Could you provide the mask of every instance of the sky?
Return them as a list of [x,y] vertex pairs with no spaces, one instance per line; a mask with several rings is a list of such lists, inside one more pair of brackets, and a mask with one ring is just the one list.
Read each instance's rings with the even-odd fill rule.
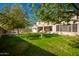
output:
[[[15,4],[20,4],[24,10],[26,10],[27,15],[28,13],[29,18],[32,22],[33,24],[37,21],[37,17],[33,14],[33,12],[28,9],[31,8],[32,4],[30,2],[28,7],[27,3],[0,3],[0,9],[5,6],[9,6],[9,7],[14,5]],[[39,4],[37,3],[36,3],[36,7],[37,9]]]
[[[0,3],[0,8],[2,8],[4,6],[11,6],[15,4],[20,4],[22,7],[24,9],[28,12],[26,13],[31,13],[29,14],[33,13],[29,11],[27,5],[27,3]],[[28,7],[31,7],[31,3],[30,6]]]
[[[32,22],[33,24],[36,23],[37,19],[38,20],[36,16],[35,17],[35,13],[34,15],[33,12],[28,9],[31,8],[32,4],[33,3],[29,3],[29,7],[27,4],[28,3],[0,3],[0,9],[5,6],[13,6],[14,4],[18,4],[16,5],[20,4],[21,5],[24,10],[25,8],[27,15],[28,13],[29,18]],[[41,3],[39,3],[35,3],[36,7],[37,9],[40,4]]]

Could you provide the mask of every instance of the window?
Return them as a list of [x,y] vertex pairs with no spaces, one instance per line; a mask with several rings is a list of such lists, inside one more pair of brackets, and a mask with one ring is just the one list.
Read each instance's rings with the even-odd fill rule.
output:
[[59,31],[59,25],[56,25],[56,31]]
[[77,24],[72,24],[72,30],[73,32],[77,32]]
[[68,25],[68,32],[71,32],[71,25]]
[[62,25],[59,25],[59,31],[62,31]]
[[63,32],[68,31],[67,28],[68,30],[68,26],[66,25],[62,25],[62,31],[65,31]]
[[52,26],[45,26],[44,28],[45,32],[52,31]]
[[38,27],[38,32],[42,31],[43,29],[43,27]]
[[69,25],[65,24],[63,25],[56,25],[56,31],[60,31],[61,33],[61,31],[66,32],[77,32],[77,24],[71,24]]

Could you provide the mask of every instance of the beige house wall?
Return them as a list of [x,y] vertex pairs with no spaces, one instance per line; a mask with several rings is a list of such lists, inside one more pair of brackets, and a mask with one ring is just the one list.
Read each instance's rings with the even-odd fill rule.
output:
[[[37,28],[41,26],[41,27],[48,26],[52,26],[52,31],[49,33],[55,33],[63,35],[79,35],[79,19],[77,19],[77,16],[73,16],[75,17],[72,17],[70,22],[68,23],[73,24],[73,20],[76,20],[75,24],[77,24],[77,32],[72,32],[74,31],[69,32],[57,31],[56,30],[56,25],[57,25],[59,24],[54,24],[50,22],[49,23],[41,22],[37,22],[32,28],[32,32],[33,32],[37,33],[38,31],[37,32],[38,29]],[[65,23],[65,24],[67,23],[63,22],[61,24]],[[71,24],[71,28],[72,30],[72,26]]]
[[[52,27],[52,31],[49,33],[56,33],[62,35],[79,35],[79,24],[77,24],[77,32],[71,32],[73,31],[69,32],[65,32],[61,31],[56,31],[56,25],[51,25]],[[36,31],[31,30],[34,32],[37,33],[38,32],[36,28]],[[44,25],[43,24],[43,26],[44,26]],[[38,27],[39,27],[39,26],[38,25]]]

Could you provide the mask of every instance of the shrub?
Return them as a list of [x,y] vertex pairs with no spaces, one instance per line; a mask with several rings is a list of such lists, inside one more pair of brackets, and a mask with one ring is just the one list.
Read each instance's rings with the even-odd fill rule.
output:
[[39,39],[40,38],[40,34],[38,33],[29,33],[28,35],[27,33],[27,38],[30,39]]
[[[56,36],[60,36],[57,34],[51,34],[41,33],[28,33],[26,36],[28,39],[39,39],[43,38],[44,36],[44,38],[48,38]],[[41,38],[41,34],[42,34],[42,36]]]
[[51,37],[60,36],[57,34],[43,34],[43,36],[47,38]]
[[[44,38],[48,38],[52,37],[59,36],[58,34],[50,34],[42,33],[29,33],[25,34],[20,34],[19,36],[24,38],[24,37],[31,40],[39,39]],[[41,35],[41,34],[42,34],[42,38]]]

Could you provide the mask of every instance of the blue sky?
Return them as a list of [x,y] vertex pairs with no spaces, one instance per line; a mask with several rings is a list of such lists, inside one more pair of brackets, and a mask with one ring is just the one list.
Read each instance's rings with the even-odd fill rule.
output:
[[[27,3],[0,3],[0,9],[5,6],[11,6],[15,4],[19,4],[23,7],[22,8],[26,10],[26,14],[27,12],[29,16],[29,19],[33,22],[31,23],[35,23],[37,19],[37,17],[33,14],[34,13],[27,8],[29,8],[31,8],[32,4],[30,3],[29,7],[27,5]],[[37,9],[39,4],[37,3],[36,3],[36,7]]]
[[[29,10],[30,7],[31,9],[32,3],[31,4],[30,2],[28,7],[27,3],[0,3],[0,9],[5,6],[13,6],[15,4],[19,4],[23,7],[22,8],[26,10],[26,14],[27,12],[30,20],[31,20],[33,24],[38,20],[36,16],[34,15],[32,11]],[[37,9],[40,4],[38,3],[37,3],[35,4],[36,6]],[[66,8],[66,7],[65,6],[65,8]]]
[[[20,4],[22,7],[24,9],[28,12],[26,13],[31,13],[29,14],[33,13],[29,11],[26,3],[0,3],[0,8],[2,8],[4,6],[12,6],[14,4]],[[31,3],[30,6],[31,8]]]

